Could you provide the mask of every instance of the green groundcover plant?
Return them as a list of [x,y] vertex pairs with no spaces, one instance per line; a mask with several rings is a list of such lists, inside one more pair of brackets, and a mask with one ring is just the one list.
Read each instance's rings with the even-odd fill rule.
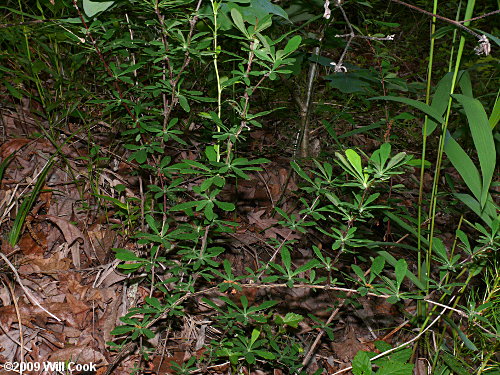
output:
[[[379,44],[380,69],[346,72],[350,64],[342,62],[357,29],[350,24],[341,2],[331,9],[341,13],[352,34],[338,63],[303,51],[318,44],[306,27],[322,22],[320,35],[329,43],[336,39],[329,30],[340,25],[313,15],[304,23],[294,16],[294,6],[313,13],[319,9],[296,3],[287,9],[267,0],[81,1],[42,2],[29,9],[2,7],[17,17],[55,24],[45,35],[29,35],[25,25],[10,29],[1,38],[2,46],[10,46],[13,63],[0,69],[8,94],[18,100],[27,95],[41,102],[50,128],[43,135],[54,142],[61,116],[90,124],[92,111],[110,123],[127,154],[127,160],[146,184],[142,199],[127,198],[124,185],[115,186],[114,196],[92,191],[102,206],[112,205],[122,219],[122,230],[137,246],[113,249],[122,274],[130,274],[130,285],[143,285],[150,293],[140,305],[131,308],[112,332],[116,339],[108,345],[122,354],[137,346],[146,361],[156,354],[152,340],[165,332],[182,329],[183,318],[194,314],[192,300],[208,309],[210,323],[219,334],[204,343],[203,353],[171,367],[179,374],[187,374],[225,362],[232,373],[281,370],[291,374],[306,373],[321,336],[335,341],[333,321],[339,311],[332,307],[328,320],[295,311],[285,311],[278,301],[267,298],[253,300],[244,292],[250,289],[332,291],[341,296],[338,310],[364,296],[383,299],[402,308],[414,301],[418,306],[416,314],[405,318],[419,331],[394,348],[382,341],[374,342],[377,352],[359,351],[352,361],[353,374],[413,374],[416,356],[425,355],[436,374],[494,373],[497,359],[499,329],[498,318],[500,218],[494,193],[497,170],[495,140],[500,105],[497,99],[490,112],[474,94],[470,72],[460,67],[466,38],[456,36],[457,51],[451,51],[450,68],[431,91],[432,45],[426,103],[394,94],[409,89],[391,70],[391,62]],[[237,273],[227,256],[231,236],[242,226],[236,200],[228,199],[227,191],[257,175],[270,160],[246,151],[250,133],[265,126],[265,118],[282,109],[262,106],[266,92],[280,92],[281,83],[294,79],[314,84],[315,71],[305,72],[309,66],[334,66],[334,74],[325,76],[330,89],[357,95],[364,106],[399,102],[417,110],[411,117],[422,116],[422,152],[419,160],[407,152],[397,152],[389,135],[370,152],[343,143],[327,121],[322,122],[336,147],[318,159],[292,160],[290,168],[299,180],[294,211],[276,204],[273,213],[283,236],[265,239],[269,255]],[[454,229],[452,245],[444,242],[435,223],[442,198],[467,209]],[[397,196],[409,190],[401,182],[413,167],[421,167],[419,195],[414,211],[404,209]],[[21,207],[8,240],[13,245],[18,241],[25,219],[43,185],[50,163]],[[328,246],[307,245],[311,257],[302,263],[295,260],[300,236],[319,235]],[[111,161],[96,144],[89,148],[89,175],[98,179],[92,166]],[[403,240],[391,241],[373,227],[375,222],[395,224]],[[307,320],[319,333],[315,344],[304,342],[298,328]],[[470,145],[449,128],[455,115],[464,124]],[[433,164],[433,187],[429,196],[424,195],[424,174]],[[384,121],[364,129],[363,133],[410,117],[388,116]],[[446,162],[459,174],[460,182],[443,172]],[[464,20],[473,18],[473,1],[467,3]],[[469,287],[481,274],[485,284],[479,289]],[[427,140],[436,135],[437,149],[429,152]],[[403,254],[409,253],[417,258],[415,268]],[[50,89],[43,82],[50,76],[54,83]],[[66,87],[76,87],[78,94],[73,96]],[[86,80],[99,83],[93,87],[85,87]],[[23,46],[12,46],[22,36]],[[42,15],[29,15],[37,7]],[[8,162],[0,164],[0,176]]]

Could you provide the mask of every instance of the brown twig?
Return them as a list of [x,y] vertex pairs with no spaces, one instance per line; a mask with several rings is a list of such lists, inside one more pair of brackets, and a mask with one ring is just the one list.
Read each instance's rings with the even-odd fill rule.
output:
[[492,15],[500,13],[500,10],[495,10],[497,11],[494,11],[484,14],[480,16],[475,17],[467,20],[459,21],[459,23],[463,23],[475,21],[480,19],[485,18]]
[[[480,35],[467,27],[460,22],[445,17],[425,10],[418,7],[414,5],[406,3],[400,0],[390,0],[392,1],[399,4],[403,5],[409,8],[438,19],[451,24],[460,28],[463,30],[479,39],[481,38],[481,35]],[[464,21],[462,22],[467,22],[468,21]]]

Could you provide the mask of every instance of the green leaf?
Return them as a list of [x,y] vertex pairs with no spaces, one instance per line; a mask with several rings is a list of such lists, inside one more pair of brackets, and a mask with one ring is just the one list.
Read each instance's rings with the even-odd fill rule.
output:
[[274,354],[267,351],[261,350],[253,350],[254,353],[260,357],[264,358],[265,359],[272,360],[276,358],[276,357]]
[[142,334],[143,334],[149,339],[151,339],[155,337],[155,335],[150,329],[146,328],[142,328],[141,330]]
[[113,249],[116,253],[115,258],[120,260],[127,261],[142,261],[145,260],[141,258],[134,254],[132,251],[124,249]]
[[134,326],[126,325],[122,325],[114,328],[110,333],[112,335],[120,335],[128,333],[135,330],[135,328]]
[[233,203],[227,202],[218,201],[214,201],[214,202],[218,207],[224,211],[233,211],[235,210],[235,206]]
[[294,313],[287,313],[284,318],[280,317],[278,317],[278,324],[283,324],[288,325],[294,328],[298,328],[298,323],[302,321],[304,318],[302,315]]
[[91,18],[98,13],[102,12],[106,10],[111,7],[114,3],[114,1],[108,1],[100,2],[87,0],[83,0],[83,9],[86,15],[90,18]]
[[291,266],[291,258],[289,250],[285,247],[284,246],[281,250],[281,257],[284,265],[287,270],[289,270]]
[[192,208],[201,204],[201,202],[197,201],[191,201],[187,202],[184,202],[174,206],[174,207],[171,208],[171,211],[184,211],[184,210]]
[[482,190],[480,202],[482,207],[485,206],[496,163],[496,157],[495,144],[491,128],[485,111],[480,101],[461,94],[454,94],[453,97],[461,103],[466,113],[473,139],[479,159],[482,176]]
[[447,324],[451,326],[458,334],[467,348],[471,350],[476,352],[479,350],[475,345],[465,334],[457,325],[454,321],[445,316],[444,318]]
[[357,173],[361,176],[363,176],[363,170],[361,162],[361,158],[360,155],[353,150],[348,148],[345,152],[345,153],[350,163],[355,169]]
[[[422,290],[426,290],[425,285],[412,273],[408,270],[406,272],[406,277],[412,281],[418,288]],[[397,263],[396,259],[390,254],[388,252],[384,251],[380,251],[379,254],[390,264],[395,267]]]
[[399,259],[396,264],[395,267],[396,281],[398,288],[402,285],[401,284],[408,270],[407,263],[405,259]]
[[211,146],[207,146],[205,150],[205,154],[207,157],[209,161],[214,161],[214,163],[217,159],[217,153],[214,146],[210,145]]
[[233,21],[237,28],[249,39],[251,38],[249,34],[244,25],[243,17],[242,16],[239,10],[235,8],[233,8],[230,13]]
[[[451,72],[446,74],[438,83],[435,90],[432,101],[431,106],[436,112],[443,115],[448,106],[450,98],[451,87],[453,79],[453,73]],[[438,124],[438,123],[431,118],[427,118],[427,131],[425,135],[428,136],[434,131]]]
[[190,111],[190,106],[186,97],[182,95],[179,95],[178,97],[180,106],[182,107],[185,112],[189,113]]
[[459,358],[449,353],[445,352],[444,352],[439,355],[441,357],[446,364],[452,371],[458,375],[468,375],[472,373],[468,371],[470,370],[470,367],[468,370],[468,366]]
[[147,223],[152,230],[157,234],[159,234],[159,230],[158,230],[156,221],[154,219],[151,215],[147,214],[145,218]]
[[383,257],[382,256],[378,256],[373,260],[371,268],[371,275],[379,275],[383,269],[385,264],[385,261]]
[[496,217],[496,208],[490,195],[486,206],[482,209],[478,200],[468,194],[462,194],[458,193],[453,195],[460,200],[472,210],[479,217],[489,226],[492,227],[493,221]]
[[459,72],[458,81],[458,83],[461,89],[463,95],[467,96],[471,98],[473,97],[472,87],[472,83],[471,81],[469,72],[467,70],[463,70]]
[[368,100],[386,100],[400,102],[411,106],[423,112],[434,119],[440,124],[444,122],[444,120],[441,113],[434,108],[426,104],[419,101],[407,98],[390,96],[381,96],[377,97],[373,97]]
[[362,351],[358,351],[352,362],[352,371],[354,375],[371,375],[372,373],[372,367],[371,363],[370,358],[367,352]]
[[146,297],[145,300],[148,304],[152,306],[158,310],[162,310],[163,308],[163,307],[158,299],[154,297]]
[[396,361],[386,361],[380,365],[379,369],[376,373],[376,375],[413,375],[413,369],[414,365],[407,363],[403,363]]
[[352,264],[351,267],[360,280],[364,283],[366,283],[366,282],[363,270],[358,266],[354,264]]
[[253,345],[260,335],[260,331],[256,329],[253,329],[250,341],[250,347],[253,346]]
[[24,199],[19,208],[11,230],[9,234],[9,244],[12,246],[16,245],[20,235],[25,222],[27,216],[34,204],[38,196],[41,191],[48,173],[54,163],[55,159],[51,158],[45,165],[39,175],[33,188],[32,192],[27,195]]
[[294,161],[293,161],[290,163],[292,167],[299,176],[311,184],[314,185],[313,181],[310,178],[300,166]]
[[296,35],[288,41],[284,49],[284,54],[285,56],[288,55],[296,50],[300,44],[302,40],[301,36],[297,35]]
[[489,124],[491,129],[493,130],[496,126],[500,120],[500,99],[498,96],[495,102],[495,103],[495,104],[489,119]]
[[476,167],[470,157],[463,149],[453,138],[448,132],[446,135],[444,149],[449,159],[475,197],[479,201],[481,197],[482,187],[480,175]]
[[283,18],[288,19],[288,14],[279,6],[274,4],[268,0],[251,0],[249,8],[257,12],[262,13],[256,18],[263,18],[263,15],[274,14]]

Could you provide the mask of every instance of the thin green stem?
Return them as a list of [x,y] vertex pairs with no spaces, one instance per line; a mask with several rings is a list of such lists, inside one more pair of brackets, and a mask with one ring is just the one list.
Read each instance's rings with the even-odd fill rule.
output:
[[[418,234],[417,238],[418,258],[418,277],[422,282],[422,245],[421,241],[422,235],[422,216],[424,187],[425,165],[427,142],[427,134],[428,118],[426,115],[424,123],[422,139],[423,139],[422,148],[422,152],[420,170],[419,198],[418,203],[418,207],[417,230]],[[432,76],[432,72],[434,57],[435,38],[431,36],[429,55],[429,61],[427,70],[426,105],[430,103]],[[425,304],[421,301],[418,302],[418,316],[420,317],[424,316]],[[433,16],[431,30],[431,35],[434,35],[436,27],[436,18]],[[434,0],[433,11],[434,15],[437,11],[438,1]],[[428,287],[425,292],[428,293]]]
[[[455,62],[455,67],[452,80],[450,92],[450,96],[445,118],[439,140],[438,152],[433,183],[429,216],[431,220],[429,238],[429,246],[426,257],[427,275],[429,275],[431,270],[430,269],[431,265],[433,240],[435,229],[435,221],[440,174],[443,158],[444,146],[452,105],[452,99],[451,94],[453,94],[455,87],[465,44],[465,37],[462,35],[460,39],[459,46]],[[474,8],[475,0],[469,0],[467,5],[465,17],[467,18],[471,18]],[[429,284],[428,279],[426,283],[428,291]]]
[[[213,40],[213,46],[214,50],[213,55],[213,62],[216,76],[217,86],[217,113],[219,120],[221,117],[222,95],[222,90],[219,71],[218,66],[218,56],[219,52],[218,39],[218,19],[217,21],[219,5],[215,0],[211,0],[212,10],[214,19]],[[217,161],[220,161],[220,145],[218,141],[214,147],[217,155]],[[216,129],[219,134],[221,129],[217,123],[216,125]]]

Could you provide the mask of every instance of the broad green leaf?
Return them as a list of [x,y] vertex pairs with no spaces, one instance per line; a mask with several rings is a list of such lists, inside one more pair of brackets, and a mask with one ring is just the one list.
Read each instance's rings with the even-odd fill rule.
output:
[[372,367],[371,363],[370,358],[367,352],[363,351],[358,351],[352,362],[352,371],[354,375],[371,375],[372,373]]
[[245,355],[245,357],[246,361],[250,364],[254,364],[256,362],[255,355],[254,356],[253,352],[247,352]]
[[470,190],[479,202],[481,197],[482,187],[481,179],[478,170],[469,156],[448,132],[446,135],[444,149],[448,158],[459,173]]
[[143,261],[145,260],[139,257],[131,251],[126,249],[113,249],[116,253],[115,255],[116,259],[122,260],[125,261]]
[[390,96],[381,96],[377,97],[373,97],[368,100],[386,100],[400,102],[411,106],[423,112],[434,119],[440,124],[444,122],[444,120],[441,113],[440,113],[435,109],[428,105],[419,101],[407,98]]
[[[453,73],[451,72],[445,75],[439,82],[436,87],[433,97],[432,101],[431,106],[437,113],[443,115],[449,103],[451,88],[453,77]],[[427,118],[427,129],[426,136],[430,136],[437,126],[439,124],[431,118]]]
[[130,325],[122,325],[114,328],[110,333],[112,335],[120,335],[128,333],[135,330],[135,327]]
[[247,31],[244,25],[243,17],[238,9],[233,8],[230,13],[233,21],[236,26],[246,37],[250,39],[250,36]]
[[289,250],[285,247],[284,246],[281,250],[281,257],[284,265],[287,270],[289,270],[291,266],[291,258]]
[[186,97],[182,95],[179,95],[178,97],[180,106],[181,106],[184,111],[188,113],[190,112],[190,106],[188,101]]
[[[283,18],[288,19],[288,14],[284,10],[284,9],[268,0],[250,0],[250,9],[251,9],[257,12],[260,12],[266,15],[269,14],[273,14],[279,16]],[[257,18],[263,18],[262,14]]]
[[210,145],[211,146],[207,146],[205,150],[205,154],[207,157],[209,161],[217,161],[217,153],[214,146]]
[[461,103],[466,113],[473,139],[479,159],[481,169],[482,177],[481,207],[485,206],[496,163],[496,155],[494,139],[485,110],[480,101],[460,94],[453,95],[453,97]]
[[280,316],[278,320],[279,324],[283,324],[288,325],[294,328],[298,328],[298,323],[305,319],[302,315],[294,313],[287,313],[283,318],[281,317]]
[[154,219],[151,215],[147,214],[145,218],[147,223],[152,230],[157,234],[159,234],[159,232],[156,221]]
[[244,311],[245,310],[246,310],[248,306],[248,304],[249,302],[247,297],[243,294],[240,298],[241,305]]
[[379,275],[383,269],[385,264],[385,261],[383,257],[382,256],[378,256],[373,260],[371,268],[371,274],[374,275]]
[[363,172],[360,155],[353,150],[348,148],[345,152],[345,153],[350,163],[361,177],[363,176]]
[[215,203],[218,207],[224,211],[232,211],[235,209],[235,205],[232,203],[231,202],[215,201]]
[[293,37],[287,42],[287,43],[284,49],[284,54],[285,56],[288,55],[297,49],[300,44],[302,40],[301,36],[297,35]]
[[276,357],[274,354],[264,350],[253,350],[254,353],[260,357],[264,358],[265,359],[272,360],[276,358]]
[[404,278],[405,277],[408,270],[407,263],[405,259],[399,259],[395,265],[395,269],[396,281],[398,288],[400,287]]
[[113,5],[115,1],[108,1],[100,2],[87,0],[83,0],[83,9],[86,15],[90,18],[91,18],[98,13],[105,11]]
[[253,34],[255,34],[261,32],[266,29],[269,28],[272,24],[272,16],[273,15],[269,14],[259,21],[258,25],[256,25]]
[[197,201],[187,201],[189,202],[184,202],[174,206],[174,207],[171,208],[171,211],[184,211],[184,210],[192,208],[201,204],[201,202]]
[[159,310],[162,310],[163,308],[163,307],[158,299],[154,297],[145,297],[145,301],[150,305],[154,307]]
[[459,72],[458,83],[461,89],[463,95],[467,96],[468,97],[473,98],[472,85],[469,72],[466,69],[465,71],[461,71]]
[[250,342],[250,347],[253,346],[253,345],[260,335],[260,331],[256,329],[253,329]]
[[352,264],[351,267],[352,269],[358,277],[363,283],[367,283],[366,282],[365,278],[364,273],[360,267],[354,264]]
[[496,216],[496,211],[497,211],[490,195],[487,203],[483,210],[481,207],[479,201],[470,195],[466,194],[457,193],[453,195],[466,205],[479,217],[489,226],[491,227]]

